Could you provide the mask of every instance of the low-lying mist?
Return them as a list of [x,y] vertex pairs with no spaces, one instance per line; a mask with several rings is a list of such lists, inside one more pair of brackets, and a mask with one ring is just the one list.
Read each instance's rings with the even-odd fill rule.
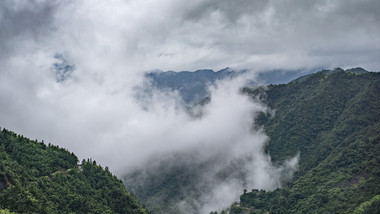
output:
[[[297,158],[281,167],[273,166],[268,155],[263,152],[267,138],[261,128],[256,126],[254,120],[258,113],[267,110],[266,106],[239,93],[245,78],[227,79],[210,86],[210,103],[194,107],[185,106],[178,93],[169,90],[163,91],[153,89],[146,94],[138,90],[144,85],[143,71],[154,69],[173,70],[193,70],[201,68],[221,69],[227,66],[244,68],[299,68],[305,62],[291,56],[292,62],[276,54],[247,56],[248,51],[257,49],[248,46],[241,54],[232,53],[229,45],[221,48],[208,44],[226,44],[219,41],[220,35],[228,36],[230,46],[235,46],[236,34],[227,29],[223,20],[212,16],[205,16],[201,19],[190,19],[178,9],[184,5],[191,11],[197,10],[199,2],[172,2],[158,3],[154,1],[113,1],[109,3],[94,1],[5,1],[1,3],[0,10],[8,15],[2,17],[0,24],[5,33],[1,34],[0,45],[4,51],[0,53],[0,126],[14,131],[32,139],[37,139],[63,147],[75,153],[80,159],[92,158],[104,167],[108,166],[111,171],[119,176],[128,176],[137,172],[148,177],[165,171],[172,176],[171,168],[178,169],[169,183],[181,183],[192,178],[188,189],[180,187],[168,191],[169,196],[175,197],[174,193],[184,191],[191,192],[172,206],[192,207],[183,211],[203,213],[229,205],[246,188],[272,189],[280,186],[284,172],[291,174],[296,168]],[[280,58],[283,63],[273,66]],[[206,26],[218,26],[214,30]],[[146,187],[152,184],[142,183]],[[153,184],[160,183],[157,179]],[[209,43],[215,37],[215,42]]]
[[[137,98],[143,110],[151,116],[139,121],[145,124],[140,127],[148,127],[145,132],[133,131],[132,139],[145,138],[145,142],[151,142],[150,147],[146,148],[144,161],[140,165],[130,166],[123,177],[127,187],[136,193],[138,198],[146,201],[141,201],[160,213],[205,213],[227,207],[233,202],[238,200],[244,189],[249,189],[253,188],[271,190],[280,187],[285,182],[289,181],[297,168],[298,156],[286,162],[283,166],[277,167],[272,164],[270,156],[264,153],[264,147],[268,139],[262,128],[254,124],[258,113],[267,111],[267,107],[255,99],[239,93],[247,76],[241,76],[237,78],[227,78],[209,86],[210,96],[209,102],[186,109],[176,91],[150,91],[146,96],[139,94]],[[167,208],[156,207],[165,201]]]
[[[258,113],[268,111],[267,107],[258,101],[240,93],[241,88],[250,77],[243,76],[233,79],[225,79],[209,86],[210,101],[194,106],[186,106],[176,91],[153,89],[143,78],[144,74],[137,72],[140,68],[136,67],[128,67],[130,61],[124,61],[115,55],[100,59],[89,54],[82,57],[76,54],[77,48],[73,46],[64,55],[67,61],[55,56],[54,51],[36,52],[31,51],[9,61],[3,66],[4,72],[0,73],[1,127],[5,127],[28,137],[61,146],[75,153],[80,158],[92,158],[104,167],[108,166],[111,171],[124,179],[127,187],[135,192],[136,196],[140,198],[139,194],[149,194],[149,187],[163,188],[164,184],[174,188],[159,192],[151,199],[155,202],[141,201],[146,204],[162,204],[162,199],[168,197],[165,202],[175,209],[179,209],[185,213],[207,213],[230,205],[244,190],[253,188],[272,189],[281,186],[284,177],[289,178],[297,167],[297,158],[280,167],[276,167],[272,164],[269,156],[264,153],[264,146],[268,139],[261,127],[255,126],[255,119]],[[62,75],[66,68],[65,62],[69,65],[73,64],[69,73]],[[56,76],[57,68],[61,75]]]

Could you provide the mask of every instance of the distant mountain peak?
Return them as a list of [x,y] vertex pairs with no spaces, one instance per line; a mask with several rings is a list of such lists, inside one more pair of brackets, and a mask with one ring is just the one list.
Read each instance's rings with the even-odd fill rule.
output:
[[347,69],[346,72],[354,73],[358,74],[362,74],[370,72],[360,67],[356,67],[356,68]]
[[359,67],[348,69],[345,70],[339,67],[338,67],[331,70],[322,70],[316,73],[308,74],[300,77],[290,82],[295,83],[297,83],[305,81],[309,77],[314,75],[323,73],[325,75],[329,76],[336,73],[341,72],[351,73],[360,75],[361,74],[367,73],[370,72],[366,70],[360,67]]
[[224,69],[217,71],[210,69],[200,69],[193,71],[182,71],[178,72],[172,71],[165,71],[167,72],[159,71],[149,72],[144,76],[151,79],[154,87],[158,89],[167,89],[174,90],[178,91],[185,103],[189,104],[193,104],[201,102],[205,97],[209,96],[208,87],[210,84],[214,84],[218,80],[237,76],[247,71],[232,70],[228,67],[224,68]]

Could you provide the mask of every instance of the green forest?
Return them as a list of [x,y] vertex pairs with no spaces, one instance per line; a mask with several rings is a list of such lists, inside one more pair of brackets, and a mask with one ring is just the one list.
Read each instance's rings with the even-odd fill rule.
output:
[[299,170],[295,175],[293,181],[283,188],[272,191],[268,191],[253,189],[240,196],[240,201],[232,205],[230,209],[230,214],[257,213],[380,213],[380,207],[380,73],[366,72],[360,68],[347,70],[339,69],[323,71],[297,79],[287,84],[277,85],[272,85],[258,89],[246,88],[242,91],[254,99],[258,99],[267,104],[270,108],[275,110],[274,114],[261,114],[257,122],[263,127],[270,138],[265,151],[270,154],[274,162],[279,163],[300,152]]
[[141,207],[135,199],[134,196],[127,192],[121,181],[110,173],[107,167],[104,169],[91,159],[83,160],[79,163],[78,158],[73,154],[66,150],[53,145],[31,140],[3,128],[0,134],[0,214],[15,213],[44,213],[48,214],[57,213],[120,213],[143,214],[148,212],[145,208]]

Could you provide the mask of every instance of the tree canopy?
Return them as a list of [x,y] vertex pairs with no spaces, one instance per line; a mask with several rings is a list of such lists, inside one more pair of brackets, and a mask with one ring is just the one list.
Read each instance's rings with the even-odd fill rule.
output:
[[84,160],[78,165],[78,158],[72,153],[66,150],[50,144],[46,145],[42,142],[33,141],[8,130],[4,129],[0,133],[0,213],[44,213],[48,214],[55,213],[132,213],[139,214],[148,213],[148,211],[139,205],[133,196],[127,192],[121,181],[109,172],[91,160]]

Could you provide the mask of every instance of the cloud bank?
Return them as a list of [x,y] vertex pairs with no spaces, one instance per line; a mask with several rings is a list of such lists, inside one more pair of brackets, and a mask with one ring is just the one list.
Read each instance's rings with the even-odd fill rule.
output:
[[356,1],[328,0],[305,2],[300,0],[272,1],[254,0],[256,1],[240,0],[232,2],[223,0],[193,1],[189,2],[185,1],[167,0],[162,1],[114,0],[106,2],[98,1],[57,1],[35,0],[26,2],[6,0],[0,4],[1,42],[2,56],[12,54],[25,54],[26,49],[34,52],[38,49],[44,52],[66,52],[77,63],[83,63],[87,59],[93,65],[86,65],[93,69],[99,66],[90,58],[96,58],[98,62],[113,61],[114,67],[121,64],[120,59],[124,59],[132,70],[147,70],[151,69],[172,70],[195,70],[201,68],[211,68],[217,70],[228,66],[249,69],[293,68],[323,66],[329,68],[334,66],[351,67],[361,66],[371,70],[379,71],[378,63],[380,44],[379,10],[380,3],[375,0]]
[[[290,181],[298,166],[298,155],[281,166],[274,166],[269,156],[263,152],[268,138],[260,127],[255,125],[255,119],[259,112],[266,112],[267,108],[258,101],[245,95],[239,93],[241,86],[245,85],[246,76],[241,76],[233,79],[224,79],[209,87],[211,94],[211,102],[203,106],[196,106],[197,117],[180,108],[175,110],[174,102],[165,101],[170,104],[171,109],[154,99],[162,100],[161,95],[168,97],[167,92],[153,94],[149,102],[143,102],[146,110],[152,114],[144,121],[138,121],[143,124],[140,131],[136,126],[132,127],[131,133],[146,133],[140,143],[147,143],[144,152],[152,152],[146,157],[146,162],[139,167],[126,173],[125,180],[127,187],[136,193],[136,196],[162,191],[162,188],[170,188],[170,192],[179,190],[175,198],[171,198],[166,195],[156,194],[150,196],[146,206],[157,206],[156,201],[169,201],[162,205],[162,213],[210,213],[210,211],[226,208],[233,202],[237,200],[244,189],[250,189],[254,188],[270,190],[280,187],[286,182]],[[134,134],[135,140],[140,140],[141,136]],[[168,180],[175,183],[167,185]],[[181,180],[171,179],[174,177],[183,179]]]
[[[214,154],[227,152],[226,157],[231,158],[246,155],[246,151],[260,151],[266,140],[262,133],[250,130],[255,112],[265,110],[263,106],[248,100],[236,92],[237,83],[221,84],[218,89],[213,91],[213,100],[205,109],[205,117],[195,121],[184,111],[175,94],[158,92],[144,102],[135,100],[135,87],[143,83],[143,72],[150,69],[173,70],[192,70],[207,68],[218,70],[227,66],[238,69],[248,69],[254,72],[271,69],[292,69],[322,67],[352,67],[361,66],[369,70],[379,71],[380,43],[380,2],[375,0],[356,1],[352,0],[307,2],[299,0],[275,1],[222,0],[194,1],[113,0],[109,1],[90,0],[37,0],[25,1],[5,0],[0,2],[0,125],[29,137],[41,139],[71,150],[81,158],[92,157],[118,174],[145,163],[152,155],[185,150],[200,146]],[[259,182],[251,181],[258,187],[267,187]],[[72,66],[73,70],[67,73],[66,66]],[[264,165],[271,163],[263,157]]]

